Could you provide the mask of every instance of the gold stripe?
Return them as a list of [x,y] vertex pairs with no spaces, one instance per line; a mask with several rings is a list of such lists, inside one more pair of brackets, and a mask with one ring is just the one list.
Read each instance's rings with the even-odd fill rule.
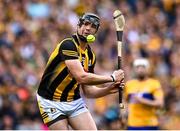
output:
[[92,53],[93,55],[92,64],[94,64],[95,60],[95,55],[93,51]]
[[76,55],[64,54],[68,56],[78,57],[78,55]]
[[58,102],[59,101],[63,91],[66,87],[71,81],[72,79],[69,74],[68,74],[64,80],[59,84],[55,91],[53,96],[53,100],[57,100],[58,98]]
[[66,52],[73,53],[77,53],[77,51],[69,50],[62,50],[62,52]]
[[89,61],[88,52],[86,49],[85,54],[85,60],[84,67],[87,72],[88,70],[88,65]]
[[[42,105],[41,107],[39,100],[38,102],[38,106],[41,114],[47,113],[45,112],[44,111]],[[43,120],[45,124],[49,122],[51,120],[49,119],[51,118],[47,117],[44,119]],[[43,118],[43,117],[42,116],[42,118]]]
[[63,52],[63,54],[73,54],[78,55],[78,53],[76,52]]
[[82,61],[82,55],[80,51],[80,54],[79,59],[81,63]]
[[71,55],[78,56],[77,52],[76,54],[74,53],[62,53],[65,55]]
[[54,101],[60,101],[60,99],[58,98],[53,98]]
[[78,84],[77,82],[72,89],[68,94],[67,101],[72,101],[74,96],[74,90],[77,88]]
[[59,49],[60,45],[57,45],[57,46],[50,56],[48,62],[47,61],[47,66],[51,63],[54,58],[58,55],[59,51]]
[[72,54],[77,55],[79,54],[77,53],[65,52],[62,53],[65,54],[69,54],[74,55]]
[[66,66],[64,62],[62,62],[55,71],[54,74],[51,79],[51,83],[58,75]]
[[78,53],[69,53],[65,52],[62,54],[67,55],[71,55],[78,56]]
[[78,55],[78,53],[67,52],[63,52],[63,54],[73,54]]

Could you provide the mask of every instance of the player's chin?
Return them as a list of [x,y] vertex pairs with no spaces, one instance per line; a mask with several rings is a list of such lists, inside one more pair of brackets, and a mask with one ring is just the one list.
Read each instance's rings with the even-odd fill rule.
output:
[[83,36],[87,37],[89,35],[95,35],[95,33],[93,32],[83,32]]
[[88,32],[84,32],[83,35],[84,36],[86,37],[92,33]]

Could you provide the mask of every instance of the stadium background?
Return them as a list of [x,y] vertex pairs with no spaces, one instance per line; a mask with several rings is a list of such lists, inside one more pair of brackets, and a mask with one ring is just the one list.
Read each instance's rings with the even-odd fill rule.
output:
[[[75,31],[79,15],[86,11],[97,13],[101,18],[101,26],[97,36],[97,40],[92,46],[97,56],[96,72],[99,74],[110,74],[116,67],[117,63],[116,38],[115,29],[112,17],[114,9],[120,9],[125,16],[126,24],[123,41],[124,45],[123,50],[123,67],[128,81],[134,75],[132,71],[132,63],[133,59],[142,56],[148,58],[151,64],[151,75],[160,80],[165,94],[165,108],[159,112],[160,125],[161,129],[180,129],[180,53],[180,0],[92,0],[6,0],[1,0],[0,3],[0,129],[47,129],[42,123],[37,106],[35,94],[49,55],[58,42]],[[122,128],[117,118],[117,95],[111,95],[97,100],[86,100],[97,124],[99,129],[117,129]]]

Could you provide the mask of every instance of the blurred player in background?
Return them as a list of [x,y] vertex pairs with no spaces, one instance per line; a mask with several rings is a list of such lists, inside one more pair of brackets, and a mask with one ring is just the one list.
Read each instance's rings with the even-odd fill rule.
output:
[[125,88],[125,99],[127,100],[128,104],[128,125],[127,129],[130,130],[154,130],[158,129],[158,120],[156,112],[158,108],[159,108],[163,107],[164,103],[163,92],[159,81],[152,78],[149,78],[148,73],[148,69],[150,65],[148,60],[143,58],[138,58],[140,59],[136,59],[133,63],[133,65],[135,72],[136,78],[131,80],[127,81]]
[[[49,129],[56,130],[68,130],[68,123],[74,129],[82,130],[84,129],[93,130],[97,130],[95,123],[90,114],[83,100],[80,95],[80,84],[83,91],[84,95],[90,98],[96,98],[104,96],[113,92],[110,91],[117,91],[115,85],[120,83],[120,81],[124,78],[124,74],[122,70],[118,70],[113,72],[112,76],[108,76],[98,75],[94,74],[94,68],[96,59],[94,54],[90,47],[88,42],[86,38],[89,35],[95,35],[100,25],[100,20],[98,16],[94,14],[90,13],[85,13],[79,20],[76,34],[73,35],[59,43],[54,51],[51,55],[48,62],[39,87],[37,96],[39,108],[43,119],[44,123],[48,125]],[[109,86],[100,88],[93,86],[99,84],[103,84],[106,83],[111,83]]]

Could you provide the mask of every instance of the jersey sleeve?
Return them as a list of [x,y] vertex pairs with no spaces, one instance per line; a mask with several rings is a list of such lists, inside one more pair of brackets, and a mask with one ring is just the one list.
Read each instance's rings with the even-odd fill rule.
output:
[[70,40],[65,40],[65,42],[64,40],[60,46],[59,51],[62,57],[62,59],[67,60],[74,59],[78,59],[78,53],[77,48],[74,42]]
[[153,94],[155,98],[161,98],[162,100],[163,96],[163,91],[161,85],[159,81],[156,81],[154,86],[155,86]]

